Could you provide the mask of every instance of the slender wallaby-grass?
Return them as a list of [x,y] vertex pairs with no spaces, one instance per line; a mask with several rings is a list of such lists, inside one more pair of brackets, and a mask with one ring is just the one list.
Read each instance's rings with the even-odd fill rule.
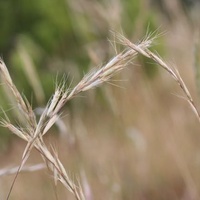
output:
[[[66,82],[64,81],[57,85],[56,90],[47,104],[46,107],[38,120],[36,120],[36,116],[31,105],[25,97],[21,95],[13,82],[6,66],[2,59],[0,61],[0,72],[4,82],[12,92],[16,100],[19,109],[24,119],[24,124],[17,126],[11,123],[7,117],[1,120],[1,125],[7,128],[16,135],[27,142],[27,145],[22,156],[22,161],[18,171],[21,171],[29,156],[33,147],[40,153],[48,169],[52,172],[55,182],[60,181],[74,196],[78,200],[82,200],[86,199],[80,184],[76,184],[70,178],[58,156],[55,149],[49,150],[44,142],[43,137],[58,119],[65,104],[82,92],[89,90],[101,85],[102,83],[107,82],[118,72],[124,69],[135,58],[138,53],[149,58],[156,62],[160,66],[165,69],[176,82],[177,82],[184,94],[186,99],[192,108],[199,120],[200,120],[200,116],[189,91],[177,70],[170,67],[158,56],[150,51],[149,49],[155,37],[148,36],[138,44],[134,44],[121,34],[117,33],[113,33],[115,40],[126,47],[119,53],[99,69],[95,69],[84,76],[80,82],[72,89],[66,87]],[[10,194],[9,194],[7,199],[9,198]]]

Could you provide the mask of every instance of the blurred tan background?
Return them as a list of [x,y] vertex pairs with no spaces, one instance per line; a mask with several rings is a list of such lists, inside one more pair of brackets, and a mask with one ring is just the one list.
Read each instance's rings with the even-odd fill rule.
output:
[[[178,97],[183,95],[176,83],[170,76],[151,61],[140,56],[134,60],[130,66],[114,78],[111,84],[105,84],[95,90],[87,92],[69,102],[63,110],[63,117],[59,124],[51,129],[46,137],[46,144],[53,145],[57,150],[60,158],[72,178],[79,177],[86,196],[88,200],[114,199],[119,200],[193,200],[200,199],[200,125],[193,112],[185,100]],[[157,30],[161,35],[155,42],[152,50],[157,52],[168,63],[177,67],[189,89],[198,107],[199,103],[199,22],[200,0],[181,0],[129,0],[125,1],[115,0],[78,0],[74,1],[66,0],[39,1],[11,0],[0,0],[0,53],[8,67],[12,77],[19,90],[31,101],[34,108],[38,115],[54,91],[56,80],[61,80],[65,72],[70,87],[75,86],[84,74],[95,67],[99,67],[115,55],[115,51],[108,40],[113,40],[109,30],[123,32],[132,41],[136,43],[148,33]],[[45,169],[40,171],[23,173],[19,175],[12,191],[10,199],[30,200],[59,199],[75,199],[61,184],[54,186],[52,175]],[[0,133],[0,169],[20,164],[22,154],[26,144],[18,138],[2,127]],[[1,107],[12,120],[17,123],[16,105],[1,84],[0,99]],[[0,199],[5,199],[15,175],[0,177]],[[38,152],[33,151],[27,164],[31,165],[42,162]]]

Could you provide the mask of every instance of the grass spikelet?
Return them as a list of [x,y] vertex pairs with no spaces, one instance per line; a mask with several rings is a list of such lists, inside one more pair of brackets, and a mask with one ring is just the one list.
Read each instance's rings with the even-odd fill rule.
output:
[[133,43],[122,35],[120,34],[116,34],[116,37],[121,44],[132,49],[136,51],[140,54],[144,56],[153,60],[154,61],[171,75],[171,76],[177,83],[183,92],[186,97],[196,116],[200,123],[200,115],[195,104],[191,95],[180,74],[177,69],[169,66],[164,60],[154,53],[150,51],[148,47],[137,45]]

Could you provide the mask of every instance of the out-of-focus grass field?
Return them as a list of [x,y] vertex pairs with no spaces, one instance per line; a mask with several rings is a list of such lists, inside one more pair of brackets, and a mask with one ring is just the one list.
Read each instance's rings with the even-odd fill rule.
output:
[[[95,90],[89,91],[70,101],[63,111],[62,119],[65,123],[67,129],[64,133],[60,133],[57,127],[53,127],[46,136],[46,143],[57,149],[59,157],[74,181],[79,177],[82,186],[86,188],[86,197],[90,200],[112,199],[119,200],[195,200],[200,198],[200,124],[185,99],[179,98],[182,94],[176,82],[164,71],[156,67],[152,62],[140,57],[135,59],[130,66],[114,78],[113,82],[117,87],[110,84],[105,84]],[[107,39],[112,38],[108,30],[124,31],[128,38],[135,42],[143,38],[147,32],[159,28],[159,32],[167,32],[158,39],[158,43],[153,47],[167,62],[176,65],[194,98],[196,105],[200,108],[195,68],[195,42],[198,23],[187,16],[179,5],[169,1],[167,5],[171,15],[170,20],[146,1],[89,1],[85,0],[71,1],[40,1],[35,1],[30,4],[25,1],[19,1],[19,5],[11,1],[0,0],[0,8],[14,12],[13,16],[7,12],[0,14],[3,28],[0,35],[1,53],[19,90],[32,100],[34,108],[43,107],[54,90],[55,81],[64,73],[68,74],[69,84],[73,80],[71,87],[76,84],[87,71],[108,61],[115,53]],[[19,175],[12,191],[10,199],[30,200],[59,199],[75,199],[61,184],[54,186],[52,175],[46,169],[37,172],[23,173]],[[2,168],[20,164],[22,154],[26,144],[18,138],[13,136],[6,130],[2,128],[0,134],[1,138],[0,167]],[[43,96],[37,96],[37,87],[35,92],[25,70],[31,66],[35,68],[41,88],[45,91]],[[0,200],[5,199],[15,175],[0,177]],[[5,91],[1,90],[1,102],[8,115],[15,121],[14,106],[5,99]],[[43,161],[34,149],[27,164],[39,163]],[[3,23],[16,23],[15,19],[22,20],[10,27]]]

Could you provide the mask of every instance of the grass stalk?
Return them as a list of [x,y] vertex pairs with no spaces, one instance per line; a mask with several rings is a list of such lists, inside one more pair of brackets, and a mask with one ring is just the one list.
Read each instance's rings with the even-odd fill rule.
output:
[[81,93],[94,88],[110,80],[115,74],[124,69],[129,65],[138,53],[153,60],[169,73],[178,84],[184,94],[186,99],[195,113],[200,122],[200,115],[195,105],[191,95],[180,75],[178,70],[174,69],[165,63],[160,57],[149,50],[150,47],[155,37],[147,37],[138,44],[134,44],[127,39],[122,34],[114,33],[114,37],[120,43],[125,46],[125,49],[114,57],[107,63],[98,69],[96,69],[86,74],[78,84],[72,89],[67,88],[65,80],[57,86],[55,91],[41,115],[38,122],[31,106],[31,105],[25,97],[21,95],[14,84],[3,60],[0,60],[0,73],[1,73],[5,83],[10,89],[14,96],[17,102],[19,110],[21,111],[26,121],[26,126],[25,128],[19,125],[19,127],[12,124],[8,119],[4,119],[1,121],[1,125],[7,128],[16,135],[27,142],[27,145],[22,156],[22,161],[19,170],[23,169],[23,167],[30,154],[33,147],[36,148],[41,155],[49,170],[53,172],[55,183],[59,181],[74,195],[77,200],[84,200],[85,198],[81,186],[77,186],[69,177],[55,150],[50,151],[47,147],[43,140],[43,137],[56,122],[61,114],[64,105],[69,101]]

